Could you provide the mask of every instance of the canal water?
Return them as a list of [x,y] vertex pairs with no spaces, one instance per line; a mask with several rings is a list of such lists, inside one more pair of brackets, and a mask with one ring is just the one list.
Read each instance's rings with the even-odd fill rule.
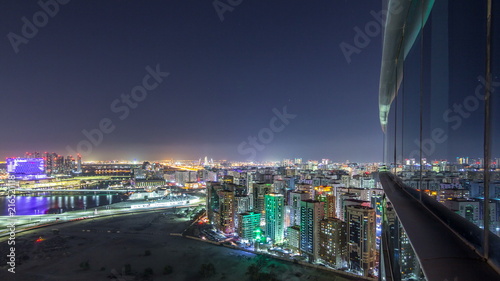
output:
[[[43,194],[39,194],[31,196],[15,196],[15,205],[16,215],[56,214],[63,213],[67,211],[78,210],[84,210],[95,207],[108,205],[123,201],[119,195],[108,195],[104,194],[96,195],[52,195],[49,193]],[[5,216],[9,214],[8,210],[9,206],[8,200],[11,197],[2,196],[0,199],[0,216]]]

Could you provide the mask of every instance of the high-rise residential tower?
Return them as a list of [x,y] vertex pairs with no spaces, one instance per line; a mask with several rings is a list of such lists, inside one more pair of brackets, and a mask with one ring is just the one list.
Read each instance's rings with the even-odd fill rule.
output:
[[283,243],[284,239],[284,195],[280,194],[273,193],[265,195],[265,220],[266,224],[265,231],[265,235],[271,239],[274,244],[279,244]]
[[369,207],[357,205],[346,206],[346,221],[347,225],[349,258],[351,269],[355,270],[366,276],[370,275],[376,266],[376,237],[375,232],[376,228],[375,223],[375,209]]
[[317,260],[319,256],[319,224],[320,220],[324,218],[324,202],[313,200],[305,200],[300,202],[300,250],[308,256],[309,261],[313,262]]
[[347,224],[343,221],[337,218],[326,218],[328,219],[321,220],[319,226],[319,258],[326,263],[331,266],[337,268],[342,268],[347,260]]

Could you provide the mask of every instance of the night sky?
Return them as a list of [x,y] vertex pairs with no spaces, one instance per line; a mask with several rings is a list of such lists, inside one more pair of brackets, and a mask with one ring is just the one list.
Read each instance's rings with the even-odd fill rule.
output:
[[[21,156],[27,151],[53,151],[67,156],[71,150],[83,152],[85,160],[128,159],[197,159],[205,156],[216,159],[264,161],[291,158],[345,160],[364,162],[382,160],[382,136],[378,116],[378,90],[381,54],[381,34],[371,37],[369,43],[347,61],[339,46],[342,42],[353,44],[356,26],[361,28],[374,19],[369,11],[381,11],[381,1],[323,1],[314,4],[308,1],[244,1],[224,13],[222,22],[211,1],[73,1],[59,5],[59,9],[36,34],[13,46],[9,33],[21,37],[25,16],[32,24],[34,15],[43,23],[42,8],[34,1],[11,1],[1,2],[0,78],[2,134],[0,141],[0,157]],[[125,111],[121,95],[127,95],[142,85],[148,66],[170,74],[141,100]],[[78,151],[78,144],[87,139],[82,132],[98,129],[101,121],[114,128],[89,148],[83,144]],[[260,132],[268,144],[260,144],[254,158],[249,149],[248,137],[258,137]],[[285,106],[288,114],[297,117],[288,119],[285,125],[279,121],[275,122],[274,131],[269,129],[276,111],[282,112]],[[151,78],[148,85],[157,83]]]

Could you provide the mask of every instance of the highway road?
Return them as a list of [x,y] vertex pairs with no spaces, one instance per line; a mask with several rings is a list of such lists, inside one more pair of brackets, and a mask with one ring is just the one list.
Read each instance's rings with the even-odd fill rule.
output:
[[181,205],[168,207],[160,207],[150,208],[132,209],[128,206],[123,208],[113,208],[113,205],[107,205],[108,209],[106,206],[84,211],[83,210],[66,212],[61,214],[43,214],[39,215],[13,216],[0,216],[0,242],[7,240],[11,234],[12,223],[14,225],[15,229],[14,233],[19,233],[49,226],[60,224],[74,223],[80,221],[90,219],[108,218],[111,216],[123,216],[137,214],[141,213],[156,212],[168,209],[178,208],[195,207],[205,203],[204,199],[197,202],[185,205]]

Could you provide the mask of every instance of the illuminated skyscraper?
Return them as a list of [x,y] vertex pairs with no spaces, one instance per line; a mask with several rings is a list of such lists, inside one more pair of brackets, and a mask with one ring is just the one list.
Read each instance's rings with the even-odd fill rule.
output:
[[343,267],[347,259],[347,224],[343,221],[339,219],[335,218],[328,218],[320,221],[319,236],[319,258],[326,263],[333,267],[338,268]]
[[245,213],[251,210],[250,205],[250,197],[246,196],[239,196],[239,195],[235,193],[235,203],[234,201],[235,209],[235,227],[238,228],[239,224],[239,218],[238,214]]
[[290,213],[290,224],[291,226],[296,225],[300,225],[300,215],[301,201],[306,200],[312,199],[312,195],[310,192],[306,191],[295,191],[290,193],[289,199]]
[[45,157],[46,168],[46,172],[49,176],[50,175],[54,172],[56,164],[56,158],[59,156],[55,153],[50,153],[46,152],[44,157]]
[[316,191],[315,200],[317,200],[326,203],[324,204],[325,210],[325,218],[332,218],[336,217],[336,199],[334,195],[333,196],[333,191],[331,191],[331,187],[326,191],[320,191],[316,189],[320,188],[322,187],[315,187]]
[[270,193],[272,189],[272,184],[262,183],[254,183],[253,186],[253,211],[260,213],[264,213],[265,207],[264,201],[265,195]]
[[227,190],[223,190],[218,192],[219,196],[219,220],[217,225],[220,230],[227,234],[231,234],[235,232],[235,224],[234,220],[235,216],[235,200],[234,191]]
[[82,171],[82,159],[80,154],[78,154],[77,157],[77,164],[76,173],[80,174]]
[[250,197],[246,196],[236,195],[235,198],[236,202],[235,203],[235,211],[237,214],[242,213],[244,213],[250,210]]
[[295,226],[291,226],[287,228],[287,236],[286,234],[287,242],[287,246],[293,251],[298,252],[300,249],[300,227],[296,225]]
[[343,211],[344,215],[343,214],[344,221],[347,221],[347,207],[350,206],[355,205],[369,207],[371,206],[371,202],[362,200],[354,199],[345,199],[342,203],[343,207]]
[[260,233],[259,228],[260,230],[260,222],[261,214],[253,212],[246,212],[238,214],[238,220],[239,222],[237,230],[238,236],[243,240],[251,242],[255,240],[258,233]]
[[279,244],[283,243],[284,239],[284,198],[282,194],[276,194],[274,193],[265,195],[265,220],[266,224],[265,231],[265,235],[271,239],[275,244]]
[[368,276],[371,273],[375,266],[376,254],[375,219],[375,209],[369,207],[357,205],[352,205],[350,206],[346,206],[347,220],[346,220],[348,232],[348,250],[351,269],[361,272],[364,276]]
[[330,195],[330,194],[326,196],[325,209],[325,218],[335,218],[337,213],[337,210],[335,204],[336,199],[334,195]]
[[336,212],[337,216],[336,217],[343,219],[345,222],[346,217],[345,216],[345,201],[349,199],[357,199],[358,197],[356,194],[352,193],[350,193],[338,192],[336,198]]
[[307,255],[310,261],[312,262],[316,261],[319,256],[319,222],[324,216],[324,202],[313,200],[305,200],[300,202],[301,209],[300,210],[300,249],[303,253]]
[[[77,161],[71,156],[64,157],[55,153],[51,153],[45,152],[44,157],[46,164],[45,170],[48,175],[63,174],[69,174],[72,172],[78,171]],[[34,155],[40,155],[40,153],[36,152],[34,153],[27,153],[32,159]],[[80,171],[81,169],[81,157],[80,159]]]
[[64,159],[63,169],[62,173],[65,174],[70,174],[75,171],[76,167],[76,161],[74,157],[70,155]]
[[222,185],[218,182],[207,182],[206,186],[207,190],[206,208],[207,212],[208,219],[211,223],[215,225],[216,221],[216,212],[218,215],[219,211],[219,198],[218,191],[222,190]]

